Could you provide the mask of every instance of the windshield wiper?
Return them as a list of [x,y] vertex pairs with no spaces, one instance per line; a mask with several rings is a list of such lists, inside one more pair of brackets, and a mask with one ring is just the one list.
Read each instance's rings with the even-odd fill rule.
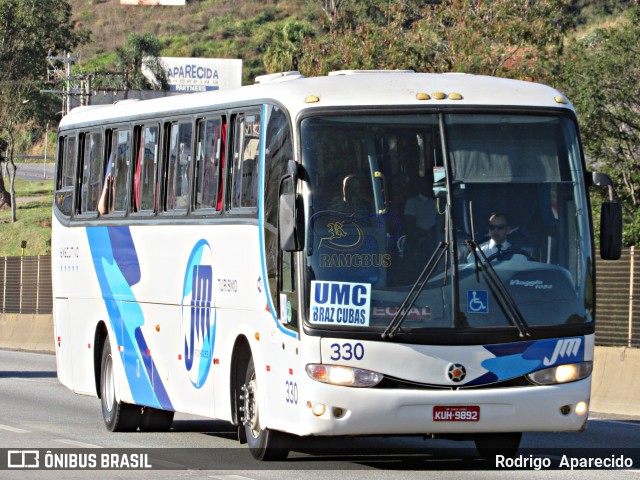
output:
[[388,326],[382,334],[382,339],[392,338],[397,332],[421,293],[447,249],[447,243],[441,241],[432,255],[408,293]]
[[480,271],[485,279],[489,288],[496,299],[500,308],[505,316],[518,330],[521,337],[530,336],[528,325],[522,314],[519,310],[516,303],[511,296],[484,253],[475,240],[466,240],[466,246],[470,253],[473,254],[475,260],[476,274]]

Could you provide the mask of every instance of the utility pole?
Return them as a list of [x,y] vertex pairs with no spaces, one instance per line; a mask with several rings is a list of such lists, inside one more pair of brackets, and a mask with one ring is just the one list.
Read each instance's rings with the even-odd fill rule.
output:
[[49,129],[50,121],[46,121],[45,140],[44,156],[43,165],[43,178],[47,179],[46,178],[46,173],[47,157],[48,143]]
[[[71,99],[73,95],[82,94],[77,92],[73,85],[73,79],[71,71],[73,63],[79,61],[79,56],[72,57],[71,54],[65,51],[63,56],[52,56],[50,51],[47,59],[53,68],[54,69],[47,71],[49,76],[53,75],[55,79],[61,79],[65,84],[65,88],[62,90],[42,90],[41,93],[53,93],[62,94],[63,101],[62,104],[62,114],[68,114],[71,109]],[[63,69],[61,69],[54,64],[55,61],[61,61],[63,64]]]
[[91,91],[93,75],[92,74],[88,74],[82,76],[80,80],[80,104],[83,106],[88,106],[90,103]]

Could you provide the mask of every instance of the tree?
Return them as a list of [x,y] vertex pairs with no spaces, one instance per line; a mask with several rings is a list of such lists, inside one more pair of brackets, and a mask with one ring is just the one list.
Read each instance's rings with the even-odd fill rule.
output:
[[[11,196],[9,192],[6,188],[4,181],[4,176],[0,170],[0,209],[8,205],[11,205]],[[6,152],[7,142],[0,138],[0,169],[5,165],[3,152]]]
[[263,61],[267,72],[273,72],[298,70],[299,59],[303,53],[302,47],[305,39],[311,36],[314,32],[312,26],[308,23],[292,20],[288,20],[275,30],[263,57]]
[[[64,51],[72,48],[88,37],[84,33],[74,31],[71,19],[71,6],[64,0],[0,0],[0,139],[5,146],[2,159],[3,164],[0,173],[7,172],[12,186],[14,181],[16,168],[13,158],[13,150],[17,125],[32,116],[35,111],[30,104],[39,90],[39,85],[46,77],[48,52]],[[12,208],[12,221],[16,221],[15,204],[15,193],[11,186],[10,201]],[[0,197],[6,200],[7,194],[4,181],[0,182]]]
[[322,9],[328,19],[330,24],[335,24],[339,17],[341,8],[343,7],[344,3],[349,0],[322,0]]
[[587,36],[575,39],[569,43],[559,79],[561,85],[574,105],[579,115],[585,151],[594,167],[609,174],[615,182],[617,193],[627,212],[623,230],[623,241],[626,246],[636,245],[640,240],[640,219],[636,213],[640,206],[640,85],[638,81],[640,74],[640,7],[636,6],[627,11],[627,21],[615,27],[597,30]]
[[14,161],[14,151],[15,145],[16,127],[25,117],[25,113],[27,110],[25,106],[30,100],[26,98],[34,86],[31,82],[8,82],[0,86],[0,138],[2,139],[1,146],[3,150],[0,158],[3,162],[4,172],[0,172],[0,175],[6,175],[9,180],[9,190],[7,191],[3,180],[0,186],[4,191],[1,195],[0,200],[0,206],[10,205],[12,213],[11,218],[15,223],[17,216],[15,198],[15,174],[17,168]]
[[[124,73],[124,86],[126,90],[132,89],[143,90],[168,89],[168,84],[165,69],[158,57],[160,56],[161,46],[160,42],[155,35],[147,33],[140,35],[135,33],[131,33],[128,38],[125,46],[116,48],[116,65],[118,70]],[[143,65],[152,74],[156,82],[151,81],[143,72]]]
[[377,69],[390,68],[434,72],[448,72],[453,71],[542,80],[550,73],[550,61],[561,52],[564,33],[568,27],[566,11],[569,2],[565,0],[492,0],[444,0],[437,2],[418,0],[376,0],[361,6],[371,21],[360,21],[364,12],[348,8],[345,4],[339,12],[344,21],[334,20],[334,26],[327,34],[306,41],[301,66],[303,73],[314,75],[325,74],[330,70],[351,69]]

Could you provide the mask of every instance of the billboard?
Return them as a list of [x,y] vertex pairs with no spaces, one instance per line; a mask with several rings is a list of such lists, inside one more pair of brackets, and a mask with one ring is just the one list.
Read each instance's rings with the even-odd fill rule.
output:
[[160,57],[159,59],[165,67],[171,92],[199,92],[240,87],[242,83],[242,59],[223,59],[176,57]]

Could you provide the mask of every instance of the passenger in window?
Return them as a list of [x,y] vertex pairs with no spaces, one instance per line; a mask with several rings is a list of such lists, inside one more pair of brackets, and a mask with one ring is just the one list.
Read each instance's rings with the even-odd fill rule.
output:
[[343,178],[343,208],[350,213],[356,213],[361,215],[374,213],[373,200],[373,195],[371,187],[367,188],[367,182],[363,176],[352,174]]
[[405,204],[407,199],[407,193],[410,177],[402,172],[393,176],[391,180],[391,196],[388,209],[389,213],[394,216],[397,217],[398,221],[403,221]]
[[113,202],[115,190],[114,178],[111,172],[111,167],[112,163],[110,158],[107,165],[107,170],[105,173],[105,180],[103,186],[102,192],[98,204],[98,212],[102,215],[106,214],[113,210]]
[[436,222],[436,203],[433,197],[433,185],[426,175],[423,177],[414,177],[410,179],[408,188],[409,192],[409,197],[406,202],[404,208],[404,220],[407,237],[405,243],[405,251],[417,253],[415,252],[419,249],[424,251],[425,247],[428,251],[427,259],[431,254],[433,249],[428,247],[434,246],[436,234],[435,230]]

